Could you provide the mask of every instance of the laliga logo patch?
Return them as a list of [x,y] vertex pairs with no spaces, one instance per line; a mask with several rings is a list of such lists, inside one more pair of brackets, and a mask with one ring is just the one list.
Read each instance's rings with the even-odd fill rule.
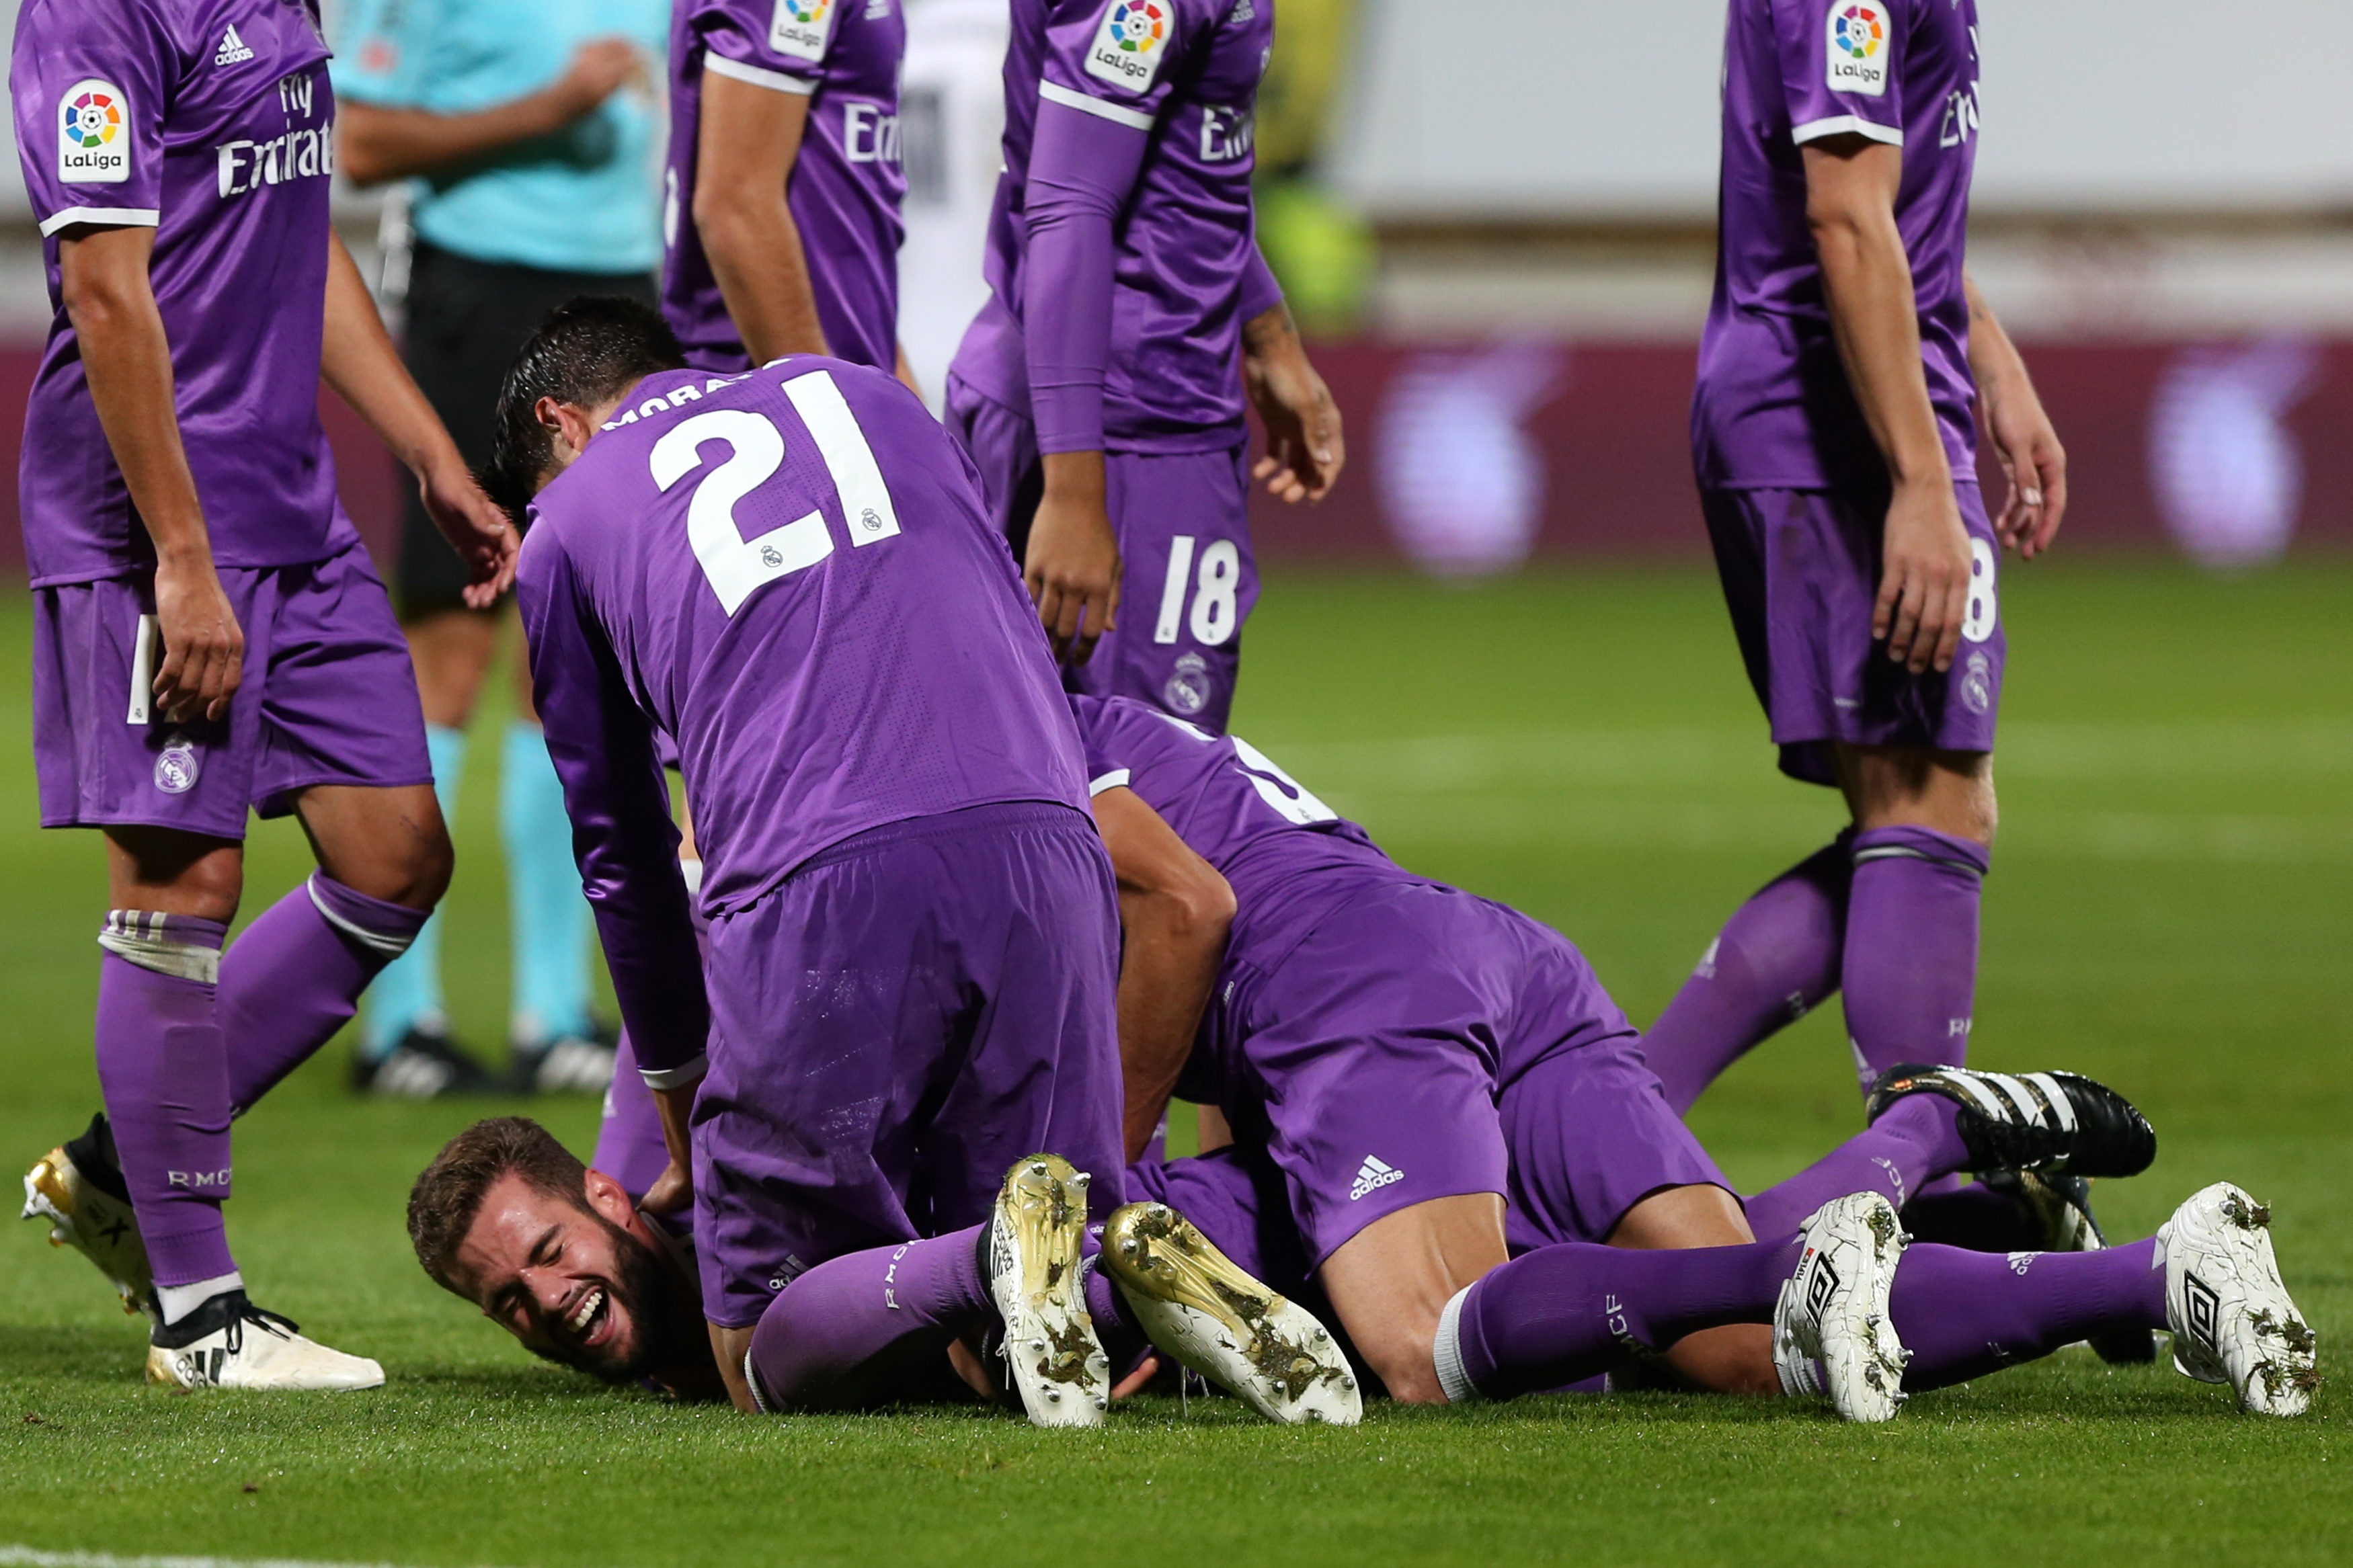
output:
[[186,794],[198,781],[201,770],[200,759],[195,744],[185,738],[176,736],[160,752],[153,767],[153,782],[156,788],[169,795]]
[[102,79],[90,79],[72,84],[60,98],[58,179],[65,183],[121,183],[128,180],[132,141],[126,95],[120,89]]
[[768,41],[772,50],[814,63],[824,59],[836,7],[835,0],[776,0]]
[[1884,95],[1887,78],[1887,16],[1883,6],[1869,0],[1857,0],[1842,6],[1833,6],[1827,18],[1826,85],[1833,91],[1876,97]]
[[1151,86],[1173,40],[1174,13],[1168,0],[1111,0],[1088,50],[1084,68],[1088,75],[1134,93],[1142,93]]

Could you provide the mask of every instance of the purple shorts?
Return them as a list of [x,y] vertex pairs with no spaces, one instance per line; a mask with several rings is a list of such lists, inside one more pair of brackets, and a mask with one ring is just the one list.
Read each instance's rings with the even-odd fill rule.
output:
[[[1107,505],[1124,563],[1118,628],[1098,645],[1086,664],[1063,668],[1064,685],[1074,693],[1134,698],[1219,734],[1227,727],[1238,674],[1241,629],[1258,598],[1259,582],[1247,524],[1246,444],[1212,451],[1183,454],[1106,453]],[[1042,490],[1042,472],[1031,423],[951,375],[946,387],[947,425],[977,468],[992,519],[1020,553]]]
[[226,839],[243,839],[249,809],[268,818],[290,812],[295,793],[320,784],[395,787],[432,782],[422,715],[408,650],[385,592],[354,531],[338,521],[339,552],[316,563],[274,568],[222,568],[217,574],[246,639],[242,682],[226,720],[174,724],[148,711],[143,689],[133,697],[134,672],[149,681],[163,655],[144,620],[154,612],[151,573],[35,590],[35,742],[43,826],[154,826]]
[[1991,752],[2007,644],[1995,591],[2000,551],[1977,484],[1964,481],[1954,488],[1972,547],[1974,584],[1953,669],[1914,675],[1890,661],[1870,633],[1878,585],[1886,497],[1861,492],[1785,489],[1703,489],[1701,500],[1746,672],[1769,719],[1783,772],[1804,781],[1833,784],[1829,742]]
[[986,805],[875,828],[828,849],[751,909],[712,921],[707,959],[713,1021],[710,1067],[692,1112],[696,1224],[706,1318],[723,1326],[749,1326],[798,1272],[842,1253],[949,1231],[985,1220],[1008,1169],[1024,1154],[1051,1150],[1094,1174],[1098,1219],[1119,1204],[1121,1081],[1114,999],[1120,940],[1112,867],[1090,818],[1059,804]]
[[1223,1006],[1261,1104],[1228,1107],[1241,1135],[1260,1132],[1290,1189],[1293,1215],[1313,1268],[1375,1219],[1434,1198],[1485,1192],[1502,1194],[1541,1231],[1599,1241],[1631,1203],[1658,1186],[1725,1182],[1671,1111],[1641,1057],[1638,1036],[1573,944],[1557,932],[1504,906],[1438,884],[1408,884],[1335,911],[1268,973],[1238,969],[1235,996]]

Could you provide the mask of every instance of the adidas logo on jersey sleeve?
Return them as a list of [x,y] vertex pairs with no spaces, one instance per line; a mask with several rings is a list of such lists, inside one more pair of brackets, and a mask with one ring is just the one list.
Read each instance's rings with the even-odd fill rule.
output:
[[227,28],[213,60],[216,68],[249,61],[255,57],[255,51],[244,43],[234,26],[230,25]]

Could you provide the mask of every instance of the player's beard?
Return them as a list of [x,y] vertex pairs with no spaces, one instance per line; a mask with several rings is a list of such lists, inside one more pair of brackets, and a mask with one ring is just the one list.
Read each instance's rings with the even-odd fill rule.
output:
[[589,1216],[606,1230],[614,1250],[616,1277],[607,1282],[614,1309],[625,1311],[633,1331],[628,1354],[571,1346],[545,1352],[547,1357],[615,1384],[641,1381],[660,1369],[677,1364],[708,1342],[701,1321],[681,1310],[658,1249],[593,1211]]

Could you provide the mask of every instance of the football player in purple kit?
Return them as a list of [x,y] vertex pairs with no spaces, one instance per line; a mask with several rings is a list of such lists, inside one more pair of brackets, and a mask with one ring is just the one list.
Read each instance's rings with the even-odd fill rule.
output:
[[2309,1402],[2314,1344],[2279,1280],[2260,1205],[2224,1184],[2190,1198],[2159,1237],[2106,1250],[1996,1255],[1923,1243],[1904,1252],[1893,1205],[1926,1181],[1957,1170],[2031,1168],[2092,1175],[2137,1174],[2156,1152],[2147,1124],[2113,1092],[2075,1075],[1905,1068],[1875,1086],[1870,1131],[1745,1206],[1662,1097],[1637,1036],[1572,943],[1517,911],[1410,874],[1247,741],[1217,738],[1134,702],[1074,698],[1098,817],[1120,884],[1126,957],[1120,994],[1128,1153],[1137,1153],[1173,1091],[1219,1109],[1256,1163],[1131,1167],[1131,1193],[1172,1200],[1243,1268],[1295,1293],[1237,1216],[1273,1210],[1295,1236],[1293,1274],[1312,1275],[1366,1362],[1397,1398],[1451,1402],[1551,1389],[1623,1365],[1637,1346],[1704,1386],[1747,1392],[1827,1393],[1851,1418],[1892,1415],[1900,1384],[1933,1387],[2046,1352],[2092,1332],[2172,1328],[2183,1370],[2230,1381],[2249,1410],[2295,1415]]
[[[527,343],[502,394],[495,488],[512,510],[533,519],[517,575],[538,700],[635,1059],[659,1101],[670,1163],[648,1200],[659,1212],[693,1196],[704,1312],[736,1403],[752,1405],[742,1362],[765,1308],[798,1275],[837,1255],[979,1224],[1016,1158],[1048,1149],[1092,1172],[1117,1169],[1116,918],[1108,865],[1088,815],[1072,724],[1005,548],[982,517],[966,461],[913,395],[882,372],[807,355],[729,376],[691,371],[661,318],[625,301],[586,300],[562,309]],[[674,742],[702,858],[709,963],[698,954],[656,738]],[[1021,1375],[1076,1380],[1071,1420],[1096,1419],[1102,1357],[1074,1352],[1049,1373],[1016,1357]]]
[[[336,497],[333,463],[315,407],[322,379],[361,413],[417,476],[427,506],[472,572],[470,595],[486,605],[511,575],[515,542],[402,366],[328,217],[333,103],[315,10],[282,0],[120,1],[97,7],[34,0],[20,12],[10,73],[22,168],[45,241],[55,321],[29,403],[19,485],[36,604],[35,734],[45,826],[97,826],[106,835],[111,907],[103,927],[94,1047],[107,1115],[28,1174],[26,1213],[90,1256],[152,1319],[148,1376],[174,1385],[333,1389],[380,1384],[378,1364],[316,1344],[248,1300],[222,1223],[231,1179],[229,1123],[345,1022],[368,979],[411,942],[448,880],[451,849],[434,798],[415,680],[387,597]],[[243,891],[242,837],[251,810],[299,816],[321,868],[222,951]]]
[[1278,289],[1256,249],[1250,192],[1254,96],[1273,37],[1273,0],[1016,0],[1006,66],[1005,159],[986,255],[991,297],[967,333],[949,373],[948,420],[977,463],[993,516],[1023,559],[1026,580],[1072,690],[1131,696],[1221,731],[1232,703],[1241,632],[1259,591],[1245,514],[1246,394],[1271,441],[1253,473],[1285,500],[1319,500],[1337,479],[1345,456],[1339,414],[1303,352]]
[[[1735,915],[1649,1037],[1651,1059],[1679,1111],[1739,1054],[1838,991],[1862,1085],[1899,1062],[1962,1062],[1973,1013],[1979,901],[1997,817],[1990,761],[2005,654],[1996,563],[2005,545],[2030,560],[2050,546],[2066,509],[2066,458],[2019,356],[1965,272],[1963,252],[1978,115],[1975,0],[1775,0],[1731,7],[1725,58],[1719,265],[1691,416],[1694,468],[1740,649],[1788,775],[1841,790],[1852,822],[1833,842],[1769,884]],[[1975,477],[1979,419],[2010,483],[2000,516],[1989,517]],[[2002,1208],[2010,1200],[1976,1188],[1914,1205],[1914,1222],[1961,1218],[1979,1201]]]
[[695,366],[733,372],[789,354],[816,353],[906,374],[896,341],[897,268],[903,184],[897,100],[906,26],[895,0],[679,0],[673,8],[670,53],[671,129],[663,205],[666,257],[661,307]]

